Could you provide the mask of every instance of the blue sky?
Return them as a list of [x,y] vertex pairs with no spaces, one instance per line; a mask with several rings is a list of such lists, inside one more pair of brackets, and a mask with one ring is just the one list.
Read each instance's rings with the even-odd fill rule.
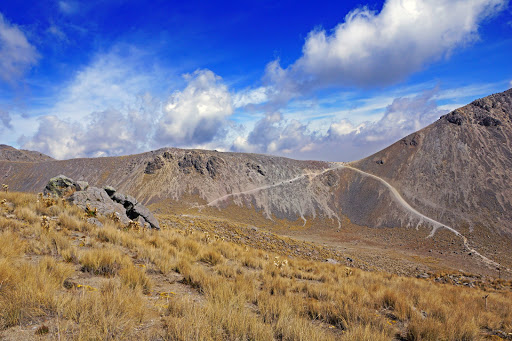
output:
[[364,157],[433,122],[441,115],[474,99],[512,88],[512,10],[506,0],[414,0],[305,2],[295,1],[152,1],[93,1],[54,0],[0,3],[0,143],[41,151],[60,159],[131,154],[167,146],[276,154],[295,158],[346,161]]

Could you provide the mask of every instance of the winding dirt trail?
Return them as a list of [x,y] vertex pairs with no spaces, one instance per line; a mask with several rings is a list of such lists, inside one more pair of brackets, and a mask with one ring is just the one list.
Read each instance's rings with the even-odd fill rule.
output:
[[341,165],[329,168],[317,173],[308,173],[300,175],[294,178],[284,180],[271,185],[267,185],[240,192],[231,193],[218,198],[202,206],[214,206],[219,203],[227,199],[248,194],[250,194],[276,187],[295,182],[303,179],[307,177],[311,180],[327,172],[344,167]]
[[481,254],[477,251],[469,246],[469,243],[467,238],[459,232],[453,228],[447,225],[428,217],[423,214],[419,212],[407,203],[399,193],[393,186],[383,179],[375,175],[365,172],[361,170],[348,165],[344,165],[339,168],[344,168],[352,170],[357,172],[365,176],[370,177],[380,182],[388,188],[397,202],[403,206],[406,210],[420,218],[421,221],[425,221],[430,223],[433,227],[432,231],[427,238],[433,237],[435,233],[438,228],[444,228],[452,232],[459,237],[462,238],[465,248],[472,253],[480,257],[483,261],[486,264],[493,267],[502,267],[499,263],[495,262]]
[[[375,175],[368,173],[344,163],[341,163],[334,167],[331,167],[317,173],[306,173],[293,178],[284,180],[274,184],[258,187],[248,190],[228,194],[211,201],[205,205],[198,206],[197,208],[214,206],[225,200],[239,196],[256,193],[265,190],[281,186],[301,180],[307,177],[311,180],[328,172],[339,169],[348,169],[356,172],[364,176],[372,178],[380,182],[389,190],[396,201],[407,211],[420,219],[421,222],[427,222],[432,225],[432,230],[427,238],[431,238],[439,228],[444,228],[450,231],[462,239],[465,247],[468,251],[481,258],[484,263],[492,267],[501,267],[500,264],[484,256],[470,246],[467,238],[459,232],[453,228],[429,217],[421,213],[412,207],[400,194],[396,188],[383,179]],[[303,216],[302,219],[306,220]]]

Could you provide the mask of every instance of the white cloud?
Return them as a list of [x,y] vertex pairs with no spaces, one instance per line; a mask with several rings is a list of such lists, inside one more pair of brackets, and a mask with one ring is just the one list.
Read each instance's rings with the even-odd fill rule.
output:
[[256,123],[254,127],[247,136],[237,136],[231,148],[234,151],[274,153],[304,159],[320,159],[334,161],[351,161],[371,154],[393,143],[403,137],[426,126],[448,111],[439,108],[434,99],[440,90],[436,88],[413,97],[403,97],[395,98],[386,108],[378,120],[364,122],[356,125],[346,118],[332,122],[325,134],[310,129],[310,124],[306,125],[292,119],[286,119],[279,113],[269,114]]
[[125,114],[113,109],[92,113],[86,118],[87,124],[83,125],[79,122],[62,120],[56,116],[50,115],[39,118],[39,125],[38,130],[30,139],[24,138],[23,148],[36,150],[53,156],[58,159],[63,159],[75,157],[95,157],[130,154],[147,150],[149,142],[147,138],[151,136],[152,124],[143,112],[129,112]]
[[364,145],[366,144],[370,145],[375,144],[374,148],[381,149],[407,135],[421,129],[436,120],[442,115],[446,113],[446,110],[439,109],[433,98],[438,91],[437,88],[411,98],[397,98],[387,107],[383,117],[379,121],[372,123],[368,123],[355,134],[355,140],[356,144]]
[[6,21],[2,14],[0,12],[0,78],[9,83],[13,83],[23,76],[24,73],[32,66],[36,64],[39,56],[35,47],[29,43],[24,33],[17,26]]
[[[63,89],[59,89],[57,98],[50,98],[48,102],[55,102],[45,114],[55,115],[62,119],[71,121],[80,120],[93,112],[103,111],[110,108],[122,111],[126,111],[138,105],[139,98],[149,92],[161,91],[158,87],[168,75],[154,67],[147,60],[147,56],[139,50],[128,47],[114,47],[110,53],[97,55],[90,64],[77,71],[69,83],[65,85]],[[167,81],[167,85],[173,85],[172,81]]]
[[227,118],[232,115],[233,111],[232,99],[227,87],[222,81],[220,77],[208,70],[198,70],[193,73],[185,75],[187,86],[181,91],[174,92],[170,97],[163,110],[163,116],[159,121],[155,140],[162,144],[183,146],[206,143],[225,134],[225,129],[228,124]]
[[355,127],[351,122],[345,119],[342,120],[331,124],[330,128],[330,133],[334,135],[341,136],[349,134],[357,131],[359,127]]
[[260,87],[255,89],[248,89],[238,92],[233,95],[233,105],[235,108],[244,107],[253,104],[260,104],[266,102],[268,99],[267,95],[268,89],[264,87]]
[[447,56],[457,48],[462,47],[478,38],[478,28],[482,20],[500,11],[506,4],[507,0],[387,0],[379,14],[365,7],[356,9],[349,13],[341,23],[330,32],[323,30],[313,30],[308,36],[303,47],[303,54],[295,63],[284,69],[280,65],[278,60],[271,62],[267,67],[265,80],[277,89],[274,101],[282,102],[312,88],[339,85],[370,87],[391,84],[404,79],[412,73],[419,70],[427,64]]
[[284,119],[281,113],[276,112],[267,115],[256,123],[254,127],[247,137],[239,136],[235,139],[231,149],[235,151],[246,152],[258,152],[276,154],[291,154],[297,152],[309,151],[315,139],[315,135],[308,131],[307,127],[298,121],[293,119],[289,120]]
[[[151,87],[158,78],[166,75],[156,75],[150,70],[138,70],[142,63],[136,58],[124,58],[115,53],[97,57],[88,67],[78,72],[68,86],[62,90],[57,103],[39,117],[39,127],[32,132],[26,131],[19,141],[23,148],[34,149],[48,154],[58,159],[77,157],[87,157],[121,155],[140,152],[164,146],[201,147],[214,147],[213,142],[223,138],[228,128],[233,124],[228,119],[233,113],[233,108],[231,95],[219,76],[208,70],[200,70],[184,76],[186,86],[181,90],[174,91],[166,102],[149,94],[159,90]],[[172,79],[165,84],[173,84]]]

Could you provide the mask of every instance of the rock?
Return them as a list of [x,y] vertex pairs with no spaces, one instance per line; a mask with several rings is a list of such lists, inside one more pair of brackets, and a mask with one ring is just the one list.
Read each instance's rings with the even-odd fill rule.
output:
[[43,192],[46,195],[51,195],[59,197],[63,197],[68,196],[72,194],[81,188],[79,184],[78,184],[73,180],[63,175],[59,175],[50,179]]
[[172,160],[173,159],[173,155],[169,152],[167,151],[163,153],[163,157],[168,160]]
[[339,264],[339,262],[337,260],[333,259],[329,259],[331,258],[324,260],[328,263],[333,264]]
[[117,212],[121,222],[124,224],[128,224],[130,220],[127,215],[125,210],[123,206],[115,202],[108,196],[107,192],[103,189],[98,188],[94,187],[90,187],[84,191],[78,191],[72,194],[67,200],[72,203],[85,210],[88,205],[90,209],[96,209],[98,214],[101,214],[107,216],[115,212]]
[[138,216],[134,216],[132,217],[130,216],[130,212],[133,211],[134,206],[138,204],[138,202],[134,197],[127,195],[122,194],[118,192],[117,192],[112,195],[112,200],[122,205],[125,209],[127,214],[131,219],[134,219]]
[[110,186],[105,186],[104,189],[106,191],[109,196],[109,197],[113,198],[112,197],[116,191],[116,189],[114,187]]
[[260,174],[260,175],[265,176],[266,174],[265,172],[260,165],[252,163],[246,163],[246,165],[248,168],[253,170]]
[[77,186],[77,190],[86,190],[90,187],[89,186],[88,182],[84,181],[76,181]]
[[488,127],[491,126],[498,126],[502,124],[501,121],[490,116],[483,116],[485,117],[480,117],[477,121],[478,124],[481,125]]
[[224,163],[224,162],[221,158],[214,156],[213,156],[209,158],[206,164],[206,168],[211,178],[215,178],[215,177],[217,174],[222,163]]
[[461,126],[465,119],[456,109],[455,111],[440,117],[445,119],[450,123],[455,124]]
[[136,219],[135,221],[139,223],[140,225],[140,226],[144,227],[147,223],[143,217],[139,215]]
[[158,221],[153,215],[146,207],[139,203],[138,203],[134,206],[132,214],[136,214],[137,216],[135,217],[142,216],[147,223],[154,229],[160,229],[159,223]]
[[145,169],[144,173],[147,174],[155,174],[156,171],[164,167],[165,164],[163,160],[158,156],[156,156],[153,160],[148,162]]
[[181,171],[182,171],[186,174],[190,173],[192,167],[198,172],[201,174],[205,174],[204,173],[203,161],[200,155],[194,152],[193,152],[185,154],[183,158],[183,159],[178,162],[178,165]]

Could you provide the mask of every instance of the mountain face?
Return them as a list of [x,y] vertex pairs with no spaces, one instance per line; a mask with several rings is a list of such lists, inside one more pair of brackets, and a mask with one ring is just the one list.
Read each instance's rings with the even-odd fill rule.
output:
[[30,162],[34,162],[49,161],[54,159],[51,157],[41,153],[33,151],[23,150],[19,150],[7,145],[0,144],[0,160],[13,161]]
[[[84,180],[97,187],[110,185],[163,213],[207,214],[236,219],[251,224],[267,224],[289,222],[289,226],[304,227],[310,236],[327,231],[345,231],[353,226],[376,228],[369,239],[379,238],[391,228],[403,234],[406,242],[413,239],[418,242],[409,245],[413,250],[419,245],[427,245],[424,238],[441,228],[464,240],[464,248],[475,253],[468,245],[481,245],[487,253],[497,255],[496,249],[507,250],[512,231],[512,89],[473,102],[444,116],[429,126],[406,137],[376,154],[352,163],[332,163],[317,161],[299,161],[281,157],[251,154],[168,148],[135,155],[58,161],[36,152],[20,151],[3,145],[0,150],[0,175],[11,190],[40,192],[50,178],[62,174],[77,180]],[[391,243],[397,237],[390,232],[384,243]],[[402,242],[396,241],[396,247],[402,247]]]
[[421,130],[406,137],[385,149],[369,157],[354,163],[355,167],[381,177],[399,189],[404,198],[414,207],[433,218],[449,224],[458,225],[466,223],[471,227],[478,225],[491,226],[501,232],[512,233],[512,89],[477,100],[442,117],[434,123]]

